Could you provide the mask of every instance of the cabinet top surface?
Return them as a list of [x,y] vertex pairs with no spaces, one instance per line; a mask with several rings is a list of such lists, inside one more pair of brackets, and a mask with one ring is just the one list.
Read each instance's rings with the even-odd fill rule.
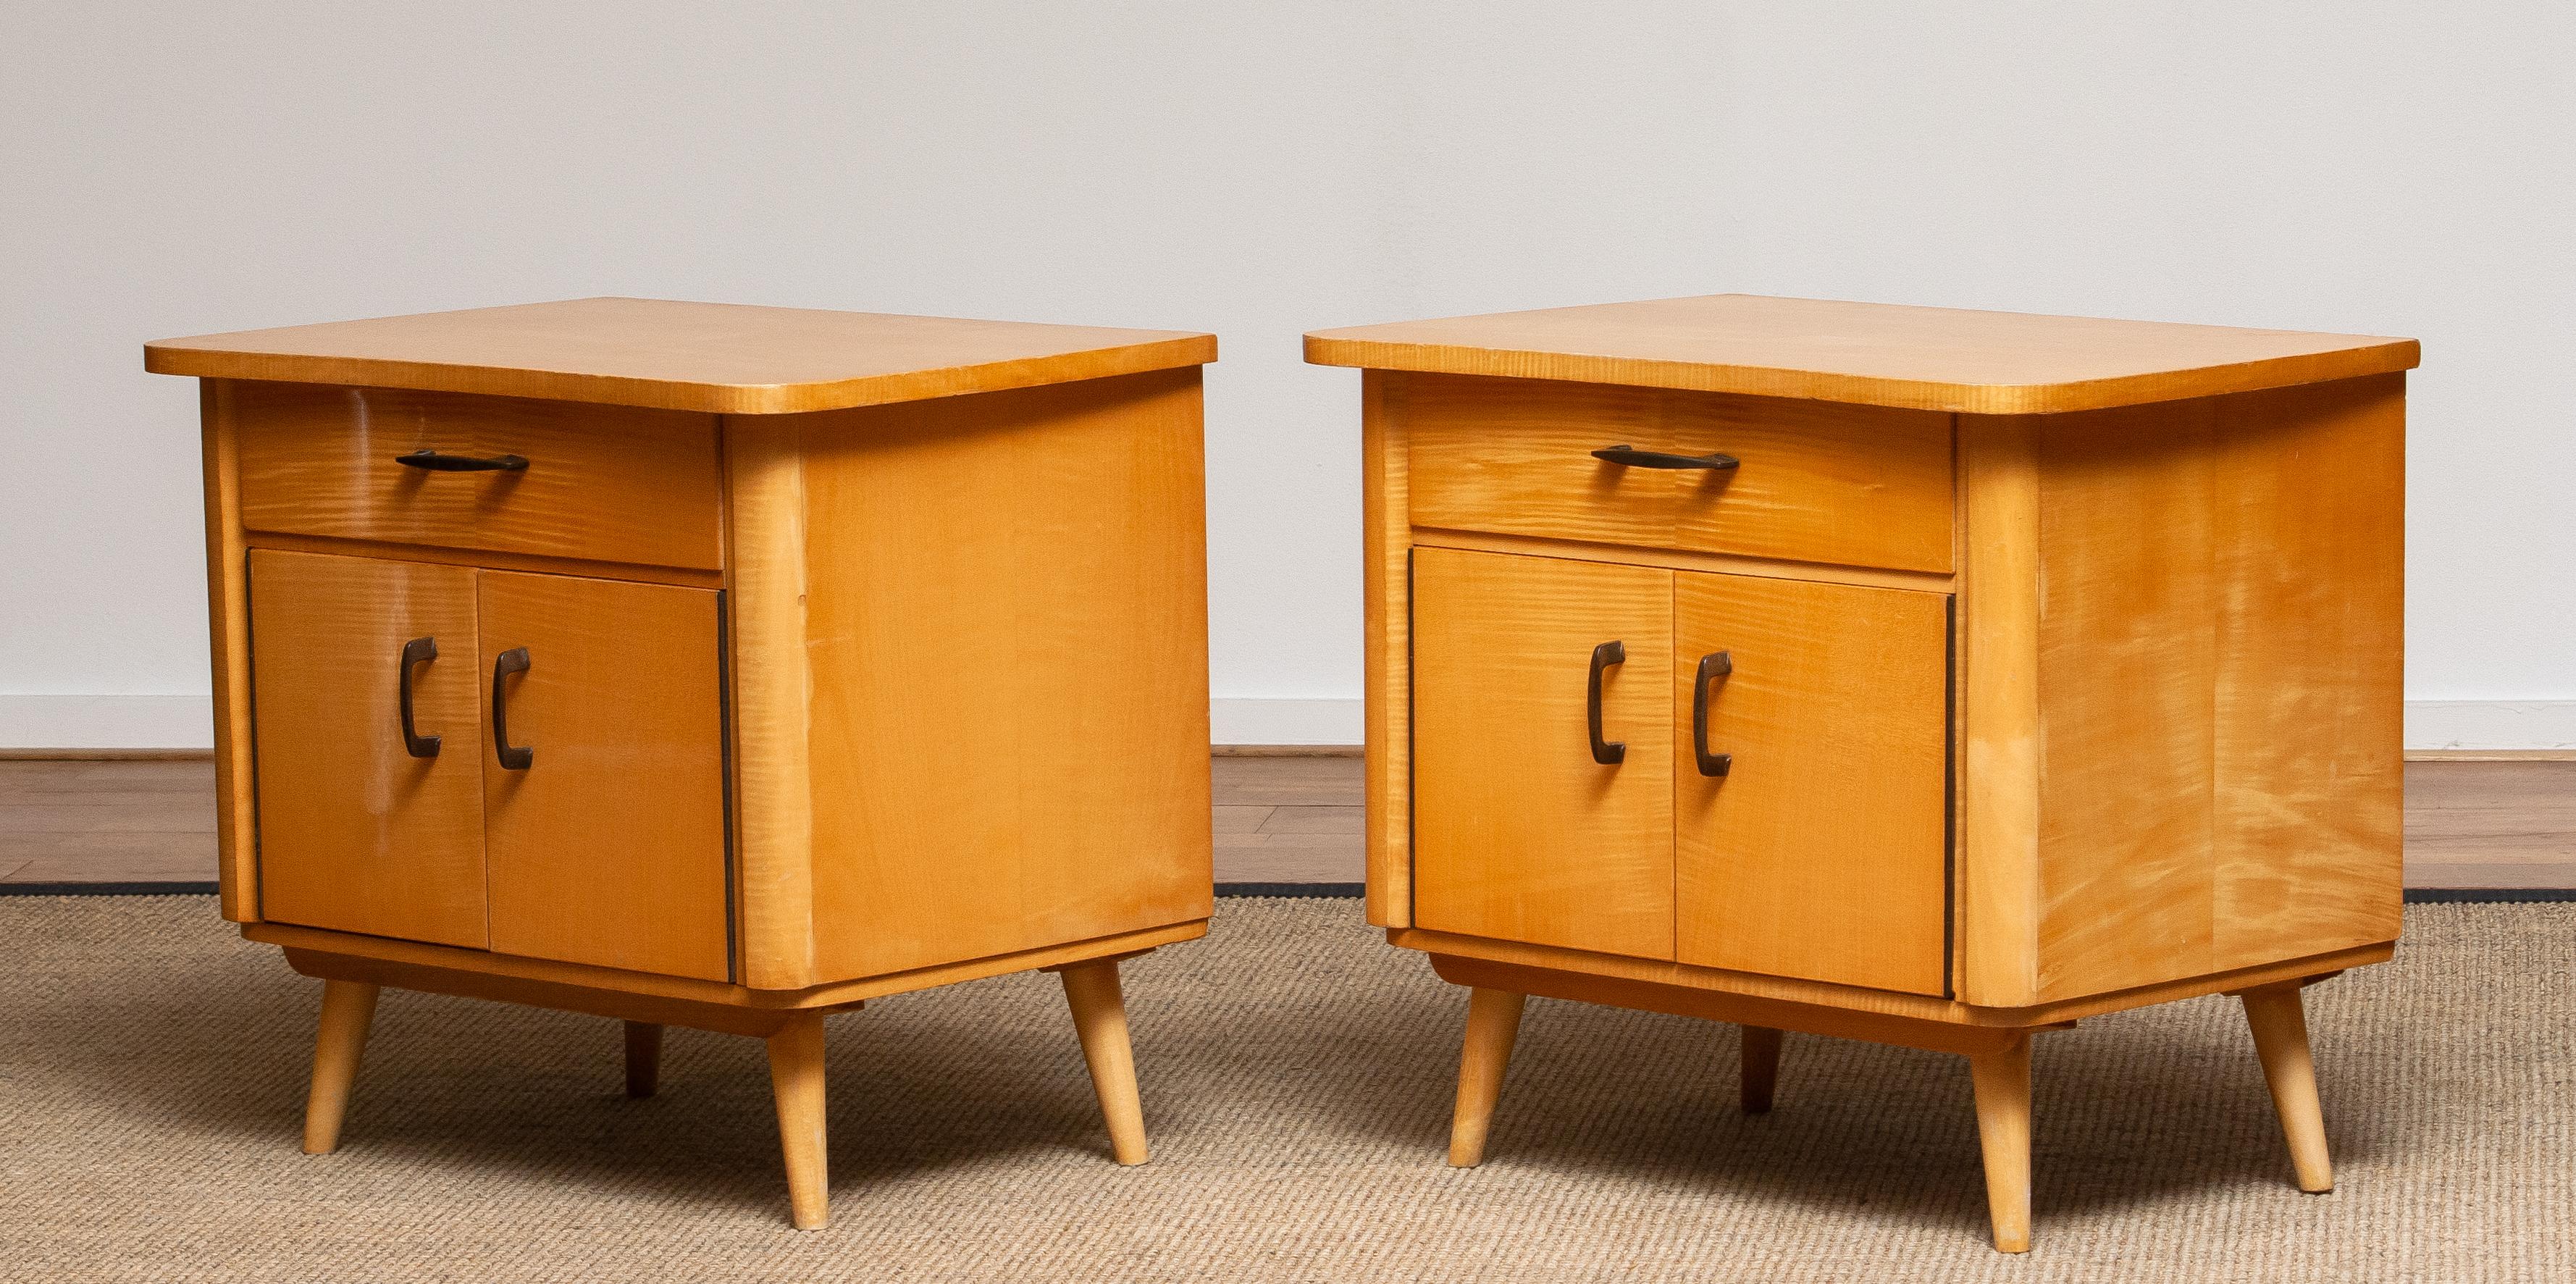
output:
[[1984,414],[2052,413],[2163,401],[2401,371],[2418,365],[2419,344],[2407,339],[1736,295],[1717,295],[1395,323],[1311,332],[1306,337],[1306,359],[1311,363],[1409,371],[1535,378],[1726,392]]
[[731,414],[804,412],[1006,389],[1202,364],[1216,359],[1215,337],[1207,334],[623,298],[595,298],[258,330],[157,341],[145,346],[145,369],[164,374],[506,395]]

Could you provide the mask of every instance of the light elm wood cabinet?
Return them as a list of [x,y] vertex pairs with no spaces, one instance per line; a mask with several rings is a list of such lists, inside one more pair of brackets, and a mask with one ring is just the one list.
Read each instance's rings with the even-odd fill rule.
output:
[[826,1221],[821,1018],[883,995],[1026,969],[1059,970],[1120,1162],[1147,1157],[1117,970],[1120,960],[1204,933],[1211,902],[1200,365],[1215,356],[1210,336],[598,298],[167,341],[147,347],[148,369],[202,378],[224,914],[326,985],[304,1144],[334,1148],[379,988],[386,985],[551,1006],[624,1019],[629,1091],[654,1091],[663,1023],[767,1039],[796,1225]]
[[1769,1109],[1783,1030],[1965,1053],[1979,1116],[1996,1246],[2028,1248],[2031,1036],[2079,1019],[2198,994],[2240,994],[2303,1189],[2331,1183],[2300,987],[2390,955],[2400,927],[2403,395],[2413,341],[1725,296],[1327,330],[1307,336],[1309,361],[1362,368],[1367,590],[1369,919],[1471,993],[1450,1162],[1477,1164],[1527,994],[1708,1017],[1744,1027],[1743,1103]]

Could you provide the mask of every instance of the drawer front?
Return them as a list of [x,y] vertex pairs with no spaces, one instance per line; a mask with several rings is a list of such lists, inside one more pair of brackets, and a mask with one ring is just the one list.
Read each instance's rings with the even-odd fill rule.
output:
[[[1902,570],[1948,572],[1953,566],[1951,416],[1943,413],[1629,387],[1440,375],[1406,375],[1392,381],[1390,407],[1407,429],[1412,523],[1421,526]],[[1722,454],[1738,462],[1730,468],[1656,468],[1605,461],[1592,452],[1620,445],[1677,457]]]
[[[240,513],[248,530],[698,569],[720,566],[718,445],[715,416],[692,413],[510,398],[317,385],[239,382],[228,387],[238,425]],[[446,472],[397,463],[397,457],[425,450],[457,458],[519,457],[525,468]]]

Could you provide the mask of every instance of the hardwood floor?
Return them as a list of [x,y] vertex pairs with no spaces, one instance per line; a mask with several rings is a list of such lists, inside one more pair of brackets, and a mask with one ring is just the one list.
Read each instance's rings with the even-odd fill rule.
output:
[[[211,882],[215,878],[211,762],[182,761],[0,761],[0,884]],[[2428,761],[2407,764],[2406,875],[2408,887],[2434,889],[2576,889],[2576,761]],[[1216,876],[1220,883],[1357,883],[1362,878],[1360,761],[1355,757],[1219,757],[1213,761]]]

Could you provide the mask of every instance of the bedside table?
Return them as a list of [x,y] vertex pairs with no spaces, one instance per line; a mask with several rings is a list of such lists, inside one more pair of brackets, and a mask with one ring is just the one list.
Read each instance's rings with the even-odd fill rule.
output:
[[1476,1165],[1527,994],[1697,1016],[1743,1026],[1742,1105],[1768,1109],[1783,1030],[1964,1053],[1971,1069],[1996,1247],[2028,1248],[2031,1036],[2086,1017],[2209,993],[2240,995],[2303,1189],[2331,1184],[2300,987],[2391,954],[2400,926],[2404,374],[2419,358],[2409,340],[1727,296],[1380,325],[1307,335],[1309,362],[1364,367],[1369,919],[1472,993],[1449,1160]]
[[333,1150],[380,986],[498,999],[623,1018],[628,1091],[652,1093],[663,1024],[766,1038],[796,1226],[827,1221],[822,1017],[883,995],[1034,968],[1059,971],[1120,1163],[1147,1158],[1117,969],[1119,960],[1204,933],[1211,897],[1200,364],[1215,359],[1212,336],[622,299],[594,299],[163,341],[146,347],[147,370],[201,377],[224,915],[325,985],[304,1149]]

